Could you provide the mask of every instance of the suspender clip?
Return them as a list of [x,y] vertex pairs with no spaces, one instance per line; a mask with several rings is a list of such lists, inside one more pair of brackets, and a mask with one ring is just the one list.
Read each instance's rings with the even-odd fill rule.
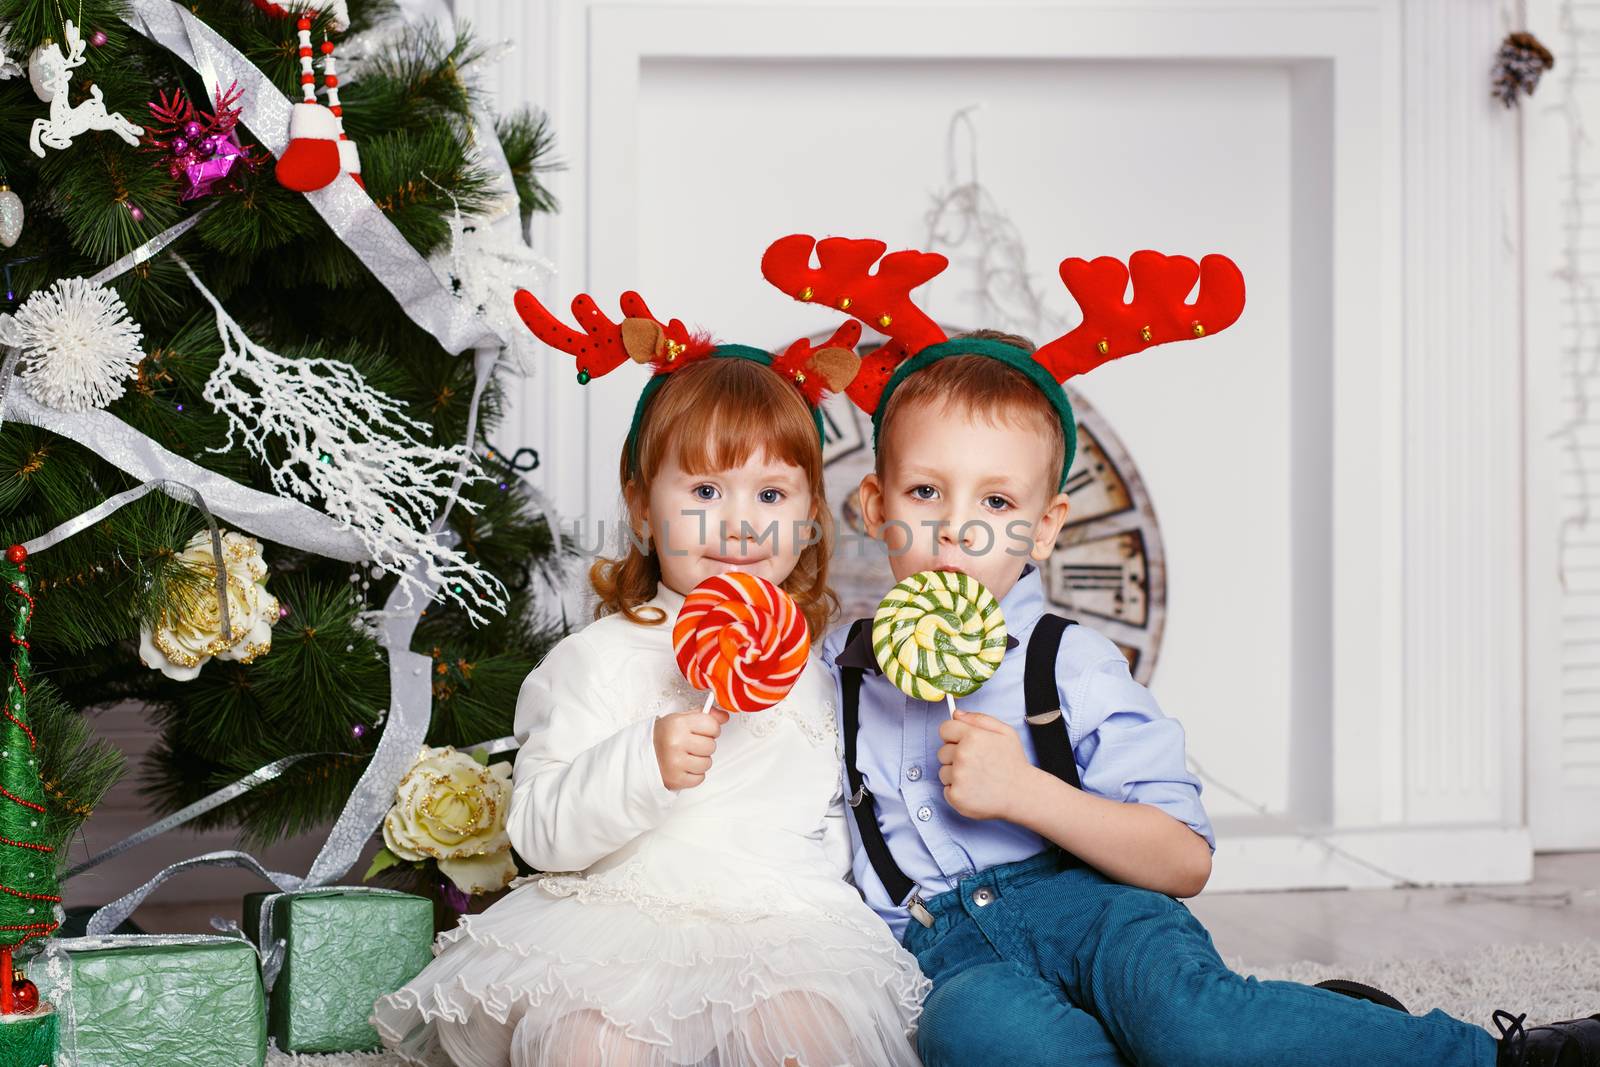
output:
[[926,928],[931,928],[934,924],[934,918],[919,893],[914,891],[906,906],[911,917]]
[[852,809],[858,808],[864,799],[869,795],[863,782],[848,799],[848,804]]

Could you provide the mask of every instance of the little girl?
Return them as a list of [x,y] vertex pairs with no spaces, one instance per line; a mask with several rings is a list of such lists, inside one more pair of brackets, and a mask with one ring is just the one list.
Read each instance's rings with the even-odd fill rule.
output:
[[[823,380],[841,389],[857,365],[849,343],[813,352],[801,341],[779,360],[744,346],[715,347],[654,322],[640,302],[613,342],[658,369],[639,404],[621,463],[624,500],[636,537],[620,560],[602,560],[591,570],[599,621],[563,640],[524,682],[516,711],[517,757],[508,831],[520,855],[547,874],[523,880],[504,900],[440,938],[436,960],[412,983],[378,1003],[374,1020],[387,1045],[414,1062],[462,1067],[656,1067],[691,1063],[721,1067],[915,1067],[913,1032],[927,985],[916,964],[843,878],[849,866],[830,677],[813,661],[783,702],[755,714],[702,713],[705,694],[690,689],[675,664],[670,630],[686,593],[707,576],[738,569],[778,583],[794,597],[818,637],[834,604],[826,579],[828,543],[816,405]],[[608,370],[590,337],[557,331],[545,310],[521,293],[534,332],[579,356],[580,380]]]

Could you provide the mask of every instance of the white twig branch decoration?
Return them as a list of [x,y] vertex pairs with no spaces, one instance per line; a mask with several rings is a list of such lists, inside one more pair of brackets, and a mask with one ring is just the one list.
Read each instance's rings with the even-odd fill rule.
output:
[[[329,516],[351,528],[365,545],[376,565],[425,593],[428,585],[407,573],[414,560],[423,564],[426,583],[437,583],[440,595],[460,604],[476,625],[486,621],[479,608],[504,613],[507,602],[503,584],[429,529],[441,507],[450,499],[457,474],[465,469],[468,481],[487,480],[466,444],[440,447],[426,442],[429,426],[409,416],[398,401],[371,388],[355,368],[338,360],[284,357],[253,342],[180,257],[179,265],[214,309],[224,352],[201,395],[229,419],[228,440],[219,451],[241,444],[267,468],[276,491],[324,508]],[[456,502],[471,513],[479,510],[476,503],[462,499]]]

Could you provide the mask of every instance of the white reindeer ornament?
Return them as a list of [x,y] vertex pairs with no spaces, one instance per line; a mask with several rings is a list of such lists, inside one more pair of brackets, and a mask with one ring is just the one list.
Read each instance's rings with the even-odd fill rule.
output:
[[127,120],[119,113],[107,113],[100,87],[92,86],[89,91],[90,97],[74,108],[69,104],[67,90],[73,68],[83,65],[85,46],[77,27],[69,19],[64,25],[68,53],[62,55],[59,43],[49,47],[56,61],[49,68],[49,84],[54,93],[50,98],[50,118],[34,120],[30,140],[31,151],[40,158],[45,157],[44,145],[61,150],[70,147],[72,138],[90,130],[109,130],[116,133],[131,145],[137,145],[143,129]]

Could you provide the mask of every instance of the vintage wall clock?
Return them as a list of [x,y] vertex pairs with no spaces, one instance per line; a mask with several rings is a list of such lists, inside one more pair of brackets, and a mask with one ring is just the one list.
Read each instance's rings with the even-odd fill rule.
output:
[[[1154,508],[1131,456],[1102,416],[1079,392],[1067,389],[1078,421],[1078,448],[1066,487],[1073,507],[1049,562],[1042,568],[1047,596],[1059,612],[1100,631],[1124,651],[1135,679],[1148,686],[1156,665],[1167,611],[1163,546]],[[872,470],[871,421],[844,396],[833,396],[824,405],[825,486],[833,504],[838,536],[830,577],[840,596],[843,620],[870,617],[887,585],[886,552],[866,538],[857,496],[859,481]]]

